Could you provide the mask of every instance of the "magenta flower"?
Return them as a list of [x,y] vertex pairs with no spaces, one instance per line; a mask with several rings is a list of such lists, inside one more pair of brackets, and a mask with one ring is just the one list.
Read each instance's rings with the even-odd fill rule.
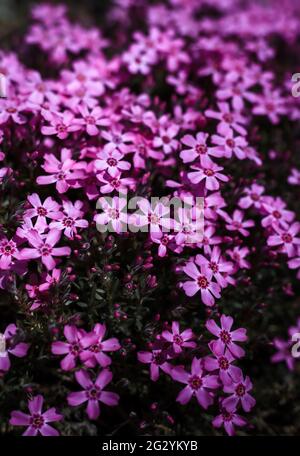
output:
[[217,130],[225,131],[223,129],[229,127],[231,128],[244,137],[247,133],[244,127],[239,124],[246,124],[246,119],[237,111],[232,111],[228,103],[224,102],[217,103],[219,111],[214,111],[209,109],[205,111],[205,115],[210,118],[216,119],[220,121],[218,125]]
[[57,112],[53,113],[49,111],[43,110],[42,114],[45,120],[47,120],[50,124],[50,126],[43,126],[41,130],[42,134],[47,135],[57,135],[58,138],[62,140],[66,139],[70,133],[80,130],[81,128],[80,122],[75,118],[73,113],[69,111],[65,111],[64,113]]
[[246,158],[246,155],[244,150],[248,144],[243,136],[234,136],[233,130],[228,127],[223,126],[222,129],[220,127],[219,131],[220,135],[212,135],[212,142],[218,146],[213,148],[214,153],[218,156],[223,156],[227,158],[231,158],[234,153],[238,159],[242,160]]
[[112,228],[116,233],[119,233],[125,231],[127,224],[127,215],[124,210],[127,204],[127,200],[125,198],[121,198],[114,196],[113,198],[109,198],[101,197],[98,201],[98,206],[104,211],[100,214],[95,215],[94,219],[98,226],[99,231],[105,231],[107,226]]
[[247,421],[242,417],[236,413],[235,412],[228,412],[226,409],[222,408],[221,413],[214,418],[212,422],[212,424],[215,428],[219,428],[223,425],[227,434],[230,436],[234,436],[235,434],[235,426],[244,427],[247,423]]
[[99,402],[109,406],[114,406],[118,405],[119,399],[119,395],[113,392],[103,390],[112,380],[112,373],[107,369],[103,369],[98,376],[95,382],[92,381],[90,376],[86,371],[82,370],[75,372],[75,377],[77,381],[84,390],[77,392],[73,392],[68,395],[67,399],[69,406],[77,406],[87,401],[88,401],[86,412],[90,420],[96,420],[100,414]]
[[262,196],[265,190],[263,186],[255,184],[252,184],[250,188],[245,188],[244,192],[246,193],[246,196],[242,197],[239,201],[239,206],[243,209],[247,209],[253,206],[257,209],[261,209],[262,200],[263,200]]
[[121,153],[117,150],[108,151],[104,149],[103,151],[99,152],[98,157],[99,157],[95,162],[95,166],[96,170],[106,171],[112,176],[114,176],[116,171],[120,171],[120,172],[129,170],[131,166],[129,162],[122,160],[125,155]]
[[27,198],[29,202],[33,208],[26,210],[24,216],[30,218],[37,217],[36,222],[36,227],[40,229],[48,227],[46,218],[49,218],[55,220],[59,219],[63,214],[60,210],[60,205],[54,201],[52,197],[49,197],[42,203],[38,194],[34,193],[34,194],[28,196]]
[[276,234],[269,237],[267,241],[267,244],[272,247],[275,246],[280,246],[282,251],[286,253],[290,258],[297,254],[297,250],[300,245],[300,238],[296,237],[300,230],[300,223],[294,222],[286,231],[276,226],[273,227]]
[[238,381],[227,384],[224,385],[224,393],[231,393],[231,395],[222,401],[222,405],[227,411],[231,412],[235,411],[240,402],[242,407],[245,412],[249,412],[254,406],[256,402],[255,400],[249,393],[252,389],[252,384],[249,377],[246,375],[245,380],[241,377]]
[[214,277],[217,282],[222,288],[227,287],[228,283],[235,284],[234,280],[230,275],[233,271],[233,264],[230,262],[226,262],[222,257],[220,247],[214,246],[212,250],[211,256],[209,260],[202,255],[198,254],[195,259],[195,263],[199,266],[204,266],[212,271]]
[[98,106],[89,111],[88,107],[84,105],[78,106],[78,110],[82,117],[78,122],[84,126],[88,135],[93,136],[97,135],[99,132],[98,126],[110,126],[110,120],[104,116],[102,109]]
[[175,150],[178,148],[178,141],[174,138],[178,135],[179,127],[176,125],[172,125],[165,128],[166,127],[162,127],[159,129],[159,133],[156,137],[155,135],[153,142],[153,146],[156,148],[162,148],[165,154],[170,154]]
[[79,357],[83,349],[81,342],[84,333],[76,328],[75,326],[67,325],[64,328],[64,335],[67,341],[68,342],[56,341],[52,343],[51,350],[54,355],[66,355],[62,360],[60,364],[62,369],[66,371],[72,370],[76,366],[76,361]]
[[232,217],[222,210],[219,210],[218,213],[225,219],[226,223],[226,229],[229,231],[237,231],[241,234],[246,237],[249,236],[250,232],[246,229],[254,226],[254,221],[252,220],[248,220],[244,221],[244,212],[238,209],[237,208],[234,212]]
[[221,354],[214,348],[212,343],[212,352],[215,357],[209,356],[204,359],[204,366],[207,371],[211,372],[215,371],[219,371],[218,373],[221,380],[223,384],[230,384],[234,381],[238,381],[242,376],[242,372],[240,368],[232,364],[235,360],[235,357],[231,354],[229,350],[225,350],[225,353]]
[[194,335],[191,329],[187,329],[181,332],[180,331],[179,323],[173,320],[172,325],[172,332],[165,330],[162,333],[162,337],[170,343],[172,344],[173,349],[175,353],[181,353],[184,348],[196,348],[196,343],[190,340],[194,338]]
[[276,353],[272,355],[271,360],[272,363],[285,362],[287,367],[290,371],[293,371],[295,367],[295,363],[296,359],[292,355],[291,349],[292,345],[291,341],[286,341],[282,339],[277,337],[278,338],[274,338],[273,343],[274,347],[277,351]]
[[234,342],[243,342],[247,341],[246,329],[241,328],[231,331],[231,328],[233,324],[233,318],[229,316],[222,315],[220,321],[221,319],[221,328],[211,319],[206,321],[206,327],[212,334],[218,338],[218,340],[212,342],[211,346],[213,351],[219,355],[225,354],[226,347],[235,358],[240,358],[244,356],[245,352],[242,348]]
[[154,350],[151,352],[142,351],[137,354],[138,359],[140,363],[150,364],[150,377],[152,381],[157,381],[159,377],[159,373],[160,369],[165,373],[170,375],[172,367],[168,362],[169,356],[167,352],[159,349],[160,350]]
[[206,145],[209,135],[206,133],[200,132],[196,134],[196,139],[190,135],[186,135],[180,140],[184,145],[189,147],[189,149],[185,149],[179,154],[184,163],[189,163],[199,158],[201,165],[204,157],[211,155],[215,157],[219,157],[223,155],[217,152],[213,150],[215,149]]
[[177,367],[173,368],[171,374],[172,378],[176,381],[186,384],[185,388],[180,392],[176,399],[176,401],[183,405],[187,404],[194,395],[199,403],[206,410],[213,402],[214,394],[210,391],[219,387],[218,375],[204,375],[204,371],[201,359],[194,357],[191,366],[191,373],[186,372],[184,369]]
[[110,357],[104,352],[113,352],[119,350],[121,347],[119,343],[118,339],[114,338],[103,340],[106,332],[106,326],[103,324],[97,323],[94,328],[92,332],[82,337],[80,343],[84,350],[80,354],[80,359],[84,362],[86,366],[90,367],[94,367],[98,363],[102,367],[106,367],[110,365],[112,361]]
[[69,201],[63,201],[63,209],[64,213],[62,213],[58,220],[51,222],[49,226],[50,229],[54,229],[63,230],[66,237],[72,240],[77,232],[77,228],[87,228],[89,224],[87,220],[82,219],[83,213],[80,209],[81,209],[83,204],[81,201],[77,201],[73,204]]
[[209,306],[213,306],[215,302],[215,298],[220,298],[220,293],[221,289],[219,285],[211,280],[213,275],[212,269],[208,269],[201,265],[200,272],[194,262],[190,261],[183,267],[183,271],[194,280],[188,281],[183,283],[182,286],[187,296],[194,296],[200,290],[202,300],[205,305]]
[[75,186],[78,180],[84,178],[84,164],[72,160],[72,154],[69,149],[63,148],[61,152],[61,158],[60,162],[53,154],[45,154],[45,162],[42,168],[50,175],[44,176],[38,176],[36,182],[40,185],[47,185],[52,183],[56,183],[56,188],[59,193],[65,193],[71,186]]
[[203,157],[201,164],[202,168],[195,166],[190,167],[196,170],[187,174],[189,180],[194,184],[198,184],[203,181],[204,181],[206,189],[214,191],[218,190],[220,186],[219,181],[228,182],[229,178],[225,175],[219,172],[224,169],[214,163],[207,157]]
[[6,270],[10,269],[11,266],[14,261],[20,259],[20,255],[16,242],[12,240],[8,240],[5,236],[1,236],[0,241],[0,270]]
[[22,342],[17,342],[16,337],[18,330],[15,324],[9,324],[5,330],[3,336],[1,333],[0,344],[0,371],[7,372],[10,368],[11,364],[9,355],[12,355],[21,358],[26,356],[29,348],[30,344]]
[[42,413],[43,403],[44,400],[42,395],[37,395],[32,399],[28,401],[28,406],[30,414],[26,414],[20,411],[15,411],[11,412],[10,424],[14,426],[28,426],[26,430],[23,434],[23,436],[35,436],[39,434],[46,436],[58,436],[59,432],[54,428],[48,424],[63,419],[62,415],[57,413],[55,408],[53,407]]
[[67,256],[71,254],[71,250],[70,247],[55,247],[59,240],[61,236],[61,232],[56,229],[50,230],[45,239],[36,231],[32,230],[27,233],[27,237],[29,242],[34,248],[26,248],[22,249],[20,253],[20,257],[24,260],[28,260],[40,258],[42,262],[48,270],[52,270],[56,266],[56,262],[53,257]]

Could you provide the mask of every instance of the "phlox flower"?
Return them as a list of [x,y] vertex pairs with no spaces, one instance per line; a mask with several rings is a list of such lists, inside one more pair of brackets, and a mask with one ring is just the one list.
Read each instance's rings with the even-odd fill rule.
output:
[[84,170],[84,164],[79,162],[76,163],[72,158],[72,154],[69,149],[63,148],[60,155],[60,161],[52,154],[45,154],[45,162],[43,168],[49,175],[42,176],[38,176],[36,180],[37,184],[42,185],[47,185],[52,183],[56,183],[56,188],[59,193],[65,193],[68,189],[76,184],[78,179],[82,179],[84,176],[83,168]]
[[81,128],[80,122],[75,118],[73,113],[69,111],[65,111],[64,113],[56,112],[51,112],[46,110],[42,110],[42,114],[45,120],[49,122],[51,126],[42,126],[41,131],[43,135],[56,135],[59,139],[63,140],[67,138],[70,133],[80,130]]
[[115,338],[110,338],[103,341],[106,331],[106,326],[103,324],[97,323],[91,332],[82,337],[80,343],[84,350],[80,354],[80,359],[84,362],[86,366],[90,367],[94,367],[98,363],[102,367],[106,367],[110,365],[112,361],[110,357],[104,352],[113,352],[119,350],[121,347],[119,341]]
[[0,270],[6,270],[10,269],[11,266],[14,261],[20,259],[20,253],[18,249],[17,244],[14,240],[9,240],[3,235],[1,236],[0,237]]
[[180,154],[180,156],[184,163],[189,163],[198,159],[200,160],[201,166],[203,161],[203,157],[207,157],[211,155],[215,157],[219,157],[223,155],[220,154],[211,147],[209,147],[206,145],[209,135],[206,133],[200,132],[196,134],[196,138],[190,135],[186,135],[180,140],[184,145],[190,147],[187,149],[183,149]]
[[244,150],[248,144],[243,136],[234,136],[233,130],[226,126],[222,126],[222,128],[219,128],[219,135],[212,135],[212,143],[217,145],[213,149],[214,153],[218,156],[223,156],[227,158],[231,158],[234,153],[238,159],[242,160],[246,158],[246,155]]
[[83,105],[79,105],[77,109],[82,117],[78,122],[85,127],[87,134],[91,136],[96,136],[99,132],[99,126],[104,127],[110,125],[110,120],[104,116],[103,110],[98,106],[94,108],[90,111],[87,106]]
[[75,372],[75,377],[77,381],[84,390],[77,392],[73,392],[68,395],[67,399],[69,406],[77,406],[87,401],[86,412],[90,420],[96,420],[100,414],[100,409],[99,402],[109,406],[114,406],[118,405],[119,399],[119,395],[113,392],[108,391],[104,391],[104,389],[112,380],[112,373],[107,369],[103,369],[97,377],[94,383],[87,371],[81,370]]
[[218,246],[214,246],[209,260],[201,254],[196,255],[195,259],[195,263],[199,266],[203,266],[211,270],[216,281],[222,288],[226,287],[229,283],[234,284],[234,280],[228,275],[233,272],[233,265],[231,262],[227,262],[222,258],[220,249]]
[[82,330],[78,330],[75,326],[69,325],[65,325],[64,330],[64,335],[67,342],[57,341],[52,342],[51,351],[54,355],[65,355],[60,364],[62,369],[66,371],[72,370],[76,366],[76,361],[79,357],[80,353],[82,352],[83,348],[81,344],[81,339],[85,334]]
[[221,413],[214,418],[212,422],[212,424],[215,428],[219,428],[223,425],[227,434],[230,436],[234,436],[235,434],[235,426],[244,427],[247,423],[247,421],[242,417],[235,412],[237,411],[228,412],[225,408],[221,408]]
[[235,247],[231,250],[227,250],[227,255],[234,261],[236,266],[240,269],[250,269],[251,266],[250,263],[244,258],[249,254],[250,250],[246,247]]
[[209,306],[213,306],[215,302],[215,298],[220,298],[220,293],[221,289],[219,284],[212,281],[213,274],[212,270],[208,269],[203,266],[200,267],[200,272],[194,262],[190,261],[183,267],[183,272],[193,279],[192,281],[187,281],[182,284],[182,288],[183,288],[187,296],[194,296],[200,290],[202,300],[205,305]]
[[55,408],[53,407],[42,413],[44,399],[42,395],[37,395],[28,401],[28,406],[30,414],[26,414],[20,411],[15,411],[11,412],[10,424],[14,426],[28,426],[26,430],[23,434],[23,436],[35,436],[39,434],[46,436],[58,436],[59,432],[54,428],[48,424],[63,419],[62,415],[57,413]]
[[191,329],[187,329],[181,332],[180,331],[180,327],[178,322],[174,321],[173,320],[171,328],[172,332],[168,330],[164,330],[162,333],[162,337],[170,343],[172,344],[173,349],[175,353],[181,353],[184,348],[196,348],[196,343],[190,339],[194,339],[194,335]]
[[240,403],[245,412],[249,412],[254,406],[256,402],[255,400],[249,393],[252,389],[252,383],[247,375],[244,380],[242,376],[238,381],[228,384],[224,384],[224,392],[230,394],[230,396],[225,398],[222,402],[222,406],[229,412],[234,412]]
[[244,215],[245,215],[243,211],[236,209],[233,213],[232,217],[222,210],[219,210],[218,213],[225,219],[226,223],[226,229],[229,231],[237,231],[241,234],[246,237],[249,236],[250,232],[246,229],[254,226],[254,222],[253,220],[249,220],[243,221]]
[[23,113],[21,112],[24,112],[24,104],[20,103],[17,99],[5,99],[1,98],[0,101],[0,125],[6,123],[10,118],[15,123],[20,125],[25,123],[26,119]]
[[158,381],[160,369],[165,373],[170,375],[172,367],[168,361],[170,357],[166,351],[160,349],[156,349],[151,352],[142,351],[138,352],[137,356],[140,363],[150,364],[150,377],[152,381]]
[[244,194],[245,192],[246,196],[241,197],[238,204],[240,208],[244,209],[248,209],[253,206],[257,209],[260,209],[262,202],[262,196],[265,190],[266,189],[262,186],[254,183],[249,187],[244,189]]
[[277,337],[273,339],[273,343],[275,350],[276,348],[276,353],[272,355],[271,360],[272,363],[285,362],[287,367],[290,371],[293,371],[295,367],[295,361],[296,359],[292,356],[291,349],[292,346],[291,341],[287,341]]
[[246,119],[237,111],[232,111],[228,103],[224,102],[220,102],[216,104],[218,105],[219,111],[214,111],[210,109],[206,110],[205,114],[207,117],[219,120],[219,123],[216,130],[224,131],[224,127],[229,127],[234,130],[242,136],[246,136],[247,132],[244,127],[239,124],[246,124]]
[[5,372],[9,370],[11,365],[10,356],[11,355],[21,358],[26,356],[29,348],[30,344],[22,342],[17,342],[15,339],[18,333],[18,329],[15,324],[9,324],[6,328],[2,336],[1,334],[0,347],[0,371]]
[[196,170],[187,174],[189,180],[194,184],[198,184],[203,181],[205,182],[205,187],[209,190],[213,191],[218,190],[220,186],[219,181],[228,182],[229,178],[223,174],[219,172],[223,170],[223,167],[221,167],[212,162],[208,157],[203,157],[201,164],[202,168],[195,166],[191,166],[192,169]]
[[48,226],[47,222],[47,218],[54,220],[58,219],[63,215],[60,209],[60,205],[54,201],[52,197],[47,197],[43,204],[38,194],[34,193],[27,197],[28,202],[31,204],[32,208],[26,210],[23,216],[31,219],[37,217],[36,222],[36,228],[45,228]]
[[234,342],[243,342],[247,341],[246,328],[241,328],[231,331],[231,328],[233,324],[233,318],[229,316],[222,315],[220,320],[221,322],[221,328],[216,324],[214,320],[210,319],[206,321],[206,326],[207,330],[219,339],[211,343],[211,349],[219,355],[224,354],[227,348],[235,358],[240,358],[244,356],[245,352],[242,348]]
[[127,205],[127,201],[126,198],[120,198],[116,196],[112,198],[101,197],[98,201],[98,207],[104,211],[100,214],[95,215],[94,219],[98,225],[98,229],[101,231],[108,226],[108,231],[111,228],[117,233],[123,232],[127,224],[127,215],[124,210]]
[[49,228],[54,229],[63,230],[65,235],[70,239],[73,239],[75,234],[77,233],[77,228],[88,228],[88,220],[82,219],[83,213],[81,210],[83,203],[78,200],[74,204],[70,201],[65,200],[67,201],[63,201],[63,214],[58,218],[61,220],[56,220],[50,223]]
[[49,270],[53,269],[56,265],[56,261],[53,257],[67,256],[71,254],[71,250],[70,247],[55,247],[59,240],[61,236],[61,232],[56,229],[50,230],[45,239],[37,232],[34,230],[29,231],[27,234],[27,238],[30,244],[34,248],[25,248],[21,250],[20,254],[20,258],[24,260],[28,260],[40,258],[42,262],[46,267]]
[[174,380],[185,384],[186,385],[176,398],[176,401],[183,405],[187,404],[194,395],[199,403],[206,410],[211,404],[212,406],[214,396],[211,390],[217,389],[219,386],[219,380],[217,375],[205,375],[203,364],[203,360],[194,357],[192,362],[190,374],[183,369],[184,368],[176,367],[172,369],[171,375]]
[[153,146],[156,148],[162,148],[165,154],[170,154],[175,150],[177,150],[178,146],[178,140],[175,139],[179,131],[179,127],[176,125],[170,125],[172,126],[161,127],[159,130],[158,135],[154,137],[153,142]]
[[283,228],[283,229],[287,229],[290,224],[295,218],[295,213],[286,209],[286,203],[280,198],[264,197],[262,201],[262,209],[264,216],[262,219],[262,226],[264,227],[273,226],[271,227],[279,226]]
[[204,366],[206,370],[210,372],[217,371],[221,380],[223,384],[230,384],[234,381],[238,381],[242,376],[242,372],[240,368],[232,364],[236,358],[231,354],[229,350],[226,349],[224,353],[218,353],[216,347],[212,347],[212,352],[214,356],[208,356],[204,358]]
[[286,253],[290,258],[297,254],[297,250],[300,245],[300,238],[296,237],[300,230],[300,223],[294,222],[288,229],[284,230],[275,225],[273,228],[276,234],[270,236],[267,241],[268,246],[279,246],[282,252]]
[[97,158],[94,163],[96,170],[102,171],[106,171],[112,176],[114,176],[116,171],[121,171],[119,172],[130,170],[131,165],[128,161],[123,160],[124,154],[119,152],[118,150],[107,151],[104,149],[98,153]]
[[106,140],[103,150],[107,153],[117,150],[123,154],[130,152],[132,148],[132,143],[135,139],[135,134],[128,132],[124,132],[119,128],[114,127],[107,131],[105,130],[101,132],[101,136]]

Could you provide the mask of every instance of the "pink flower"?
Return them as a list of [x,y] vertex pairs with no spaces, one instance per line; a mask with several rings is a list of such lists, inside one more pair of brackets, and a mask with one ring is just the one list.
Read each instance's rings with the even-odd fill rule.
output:
[[129,170],[131,166],[129,162],[122,160],[125,155],[116,150],[107,151],[104,149],[103,151],[99,152],[98,156],[99,158],[94,162],[96,170],[106,171],[112,176],[114,176],[116,171],[120,171],[120,172]]
[[262,203],[262,211],[268,215],[263,216],[262,223],[262,227],[267,227],[271,225],[272,227],[279,226],[286,229],[295,218],[295,213],[286,209],[286,203],[280,198],[264,197]]
[[223,425],[228,435],[231,436],[235,435],[235,431],[234,426],[244,427],[247,423],[247,421],[242,417],[235,412],[228,412],[226,409],[222,408],[220,414],[213,419],[212,424],[215,428],[219,428]]
[[107,225],[109,231],[111,227],[116,233],[124,232],[127,225],[127,215],[124,211],[125,206],[127,206],[127,200],[124,198],[120,198],[115,196],[112,198],[101,197],[98,201],[98,206],[104,211],[100,214],[95,215],[94,219],[98,226],[98,231],[106,231]]
[[81,128],[80,122],[74,118],[74,114],[70,111],[66,111],[63,113],[58,112],[54,113],[44,110],[42,112],[43,117],[52,125],[50,126],[43,126],[41,130],[42,134],[47,135],[57,135],[58,138],[62,140],[66,139],[70,133],[80,130]]
[[223,182],[228,182],[229,178],[220,172],[224,169],[214,163],[207,157],[203,157],[201,165],[202,169],[196,166],[192,166],[192,169],[195,169],[196,171],[187,173],[187,175],[189,180],[194,184],[198,184],[204,180],[206,189],[214,191],[219,189],[220,185],[219,180]]
[[227,411],[231,412],[235,411],[240,402],[242,407],[245,412],[249,412],[254,406],[256,402],[254,398],[248,393],[252,388],[252,384],[249,377],[246,375],[245,380],[241,377],[238,381],[227,384],[224,385],[224,393],[230,393],[231,395],[222,401],[222,405]]
[[11,364],[9,354],[21,358],[26,356],[30,345],[27,343],[21,342],[17,342],[16,336],[18,333],[18,329],[15,324],[9,324],[5,330],[3,335],[1,335],[0,362],[0,371],[7,372],[10,368]]
[[219,355],[226,353],[225,352],[226,347],[235,358],[240,358],[244,356],[245,352],[242,348],[235,343],[236,341],[243,342],[247,341],[246,329],[242,328],[237,329],[231,332],[231,328],[233,323],[233,318],[229,316],[221,315],[221,328],[211,319],[206,321],[206,327],[212,334],[218,338],[218,340],[211,343],[211,349]]
[[275,246],[280,246],[282,251],[286,253],[290,258],[297,254],[297,250],[300,244],[300,238],[296,237],[300,230],[300,223],[294,222],[286,231],[274,225],[274,230],[276,234],[269,237],[267,241],[267,244],[272,247]]
[[33,207],[32,209],[27,209],[24,214],[25,217],[32,218],[37,217],[36,224],[36,228],[44,228],[48,227],[46,218],[48,218],[56,220],[60,218],[63,214],[60,210],[60,205],[54,201],[52,197],[49,197],[42,203],[38,194],[34,193],[34,194],[28,196],[27,198],[29,202]]
[[11,266],[14,261],[14,260],[18,260],[20,259],[20,255],[16,242],[12,240],[8,240],[5,236],[1,236],[0,239],[0,270],[6,270],[10,269]]
[[211,110],[210,109],[205,111],[205,115],[210,118],[218,119],[220,122],[217,127],[218,131],[224,131],[224,127],[230,127],[244,137],[247,133],[244,127],[239,124],[245,124],[246,120],[239,112],[235,111],[231,111],[228,103],[224,102],[217,103],[219,110],[219,112]]
[[165,330],[162,333],[162,337],[170,343],[172,344],[173,349],[175,353],[181,353],[184,347],[191,348],[195,348],[197,344],[189,339],[195,338],[191,329],[187,329],[182,332],[180,330],[179,323],[173,320],[172,325],[172,332]]
[[10,424],[14,426],[29,426],[23,434],[23,436],[35,436],[39,434],[46,436],[58,436],[59,432],[54,428],[48,424],[63,419],[62,415],[57,413],[55,408],[53,407],[42,413],[43,402],[44,400],[42,395],[37,395],[32,399],[28,401],[28,406],[30,414],[26,414],[20,411],[15,411],[11,412]]
[[278,338],[274,338],[273,343],[274,347],[277,351],[273,356],[272,354],[271,361],[272,363],[285,362],[287,367],[290,371],[293,371],[295,367],[295,361],[296,359],[292,356],[291,349],[291,343],[290,341],[286,341],[282,339],[277,337]]
[[250,188],[245,188],[244,191],[247,194],[239,200],[239,206],[243,209],[247,209],[253,206],[257,209],[260,209],[263,200],[262,196],[265,190],[266,189],[262,186],[256,184],[252,184]]
[[85,126],[87,133],[91,136],[96,136],[99,132],[98,126],[109,126],[110,122],[108,118],[104,117],[103,110],[98,106],[94,108],[90,111],[87,106],[82,105],[77,108],[82,117],[82,121],[80,118],[80,124]]
[[39,234],[34,230],[32,230],[27,233],[27,237],[29,242],[34,248],[23,248],[20,254],[21,259],[26,260],[41,258],[42,263],[45,265],[48,270],[52,269],[56,266],[56,262],[53,257],[67,256],[71,254],[71,249],[68,247],[55,247],[61,236],[61,232],[56,229],[50,230],[45,239]]
[[64,328],[64,335],[67,341],[67,342],[56,341],[52,343],[51,350],[54,355],[66,355],[62,360],[60,364],[62,369],[66,371],[72,370],[75,366],[76,361],[81,353],[83,349],[81,342],[82,338],[85,334],[80,330],[78,330],[75,326],[67,325]]
[[219,247],[214,246],[212,250],[211,256],[209,260],[202,255],[198,254],[195,259],[195,263],[199,266],[204,266],[212,271],[214,277],[217,282],[222,288],[226,287],[229,283],[234,284],[234,280],[228,275],[233,272],[233,264],[224,260],[221,255],[221,251]]
[[229,350],[226,349],[224,353],[218,353],[216,349],[212,347],[212,350],[214,357],[210,356],[204,358],[204,366],[206,370],[210,372],[215,371],[219,371],[219,376],[223,384],[230,384],[234,381],[238,381],[242,376],[242,372],[240,368],[231,364],[235,361],[235,357],[231,354]]
[[87,401],[88,401],[86,412],[90,420],[96,420],[100,414],[99,402],[109,406],[114,406],[118,405],[119,399],[119,395],[113,392],[103,390],[112,380],[112,373],[107,369],[103,369],[97,377],[95,382],[92,381],[90,376],[86,371],[82,370],[75,372],[75,377],[77,381],[84,390],[79,392],[73,392],[68,395],[67,399],[69,406],[77,406]]
[[196,139],[190,135],[186,135],[180,140],[184,145],[189,147],[188,149],[184,149],[180,154],[180,156],[184,163],[189,163],[198,159],[199,159],[202,166],[203,158],[211,155],[217,157],[223,156],[214,150],[215,149],[206,145],[209,135],[206,133],[200,132],[196,134]]
[[70,186],[75,186],[78,179],[82,179],[84,176],[83,170],[84,166],[82,163],[72,160],[72,154],[70,150],[63,148],[61,152],[61,158],[60,162],[53,154],[45,154],[45,162],[43,166],[42,166],[45,171],[51,175],[37,177],[36,182],[40,185],[47,185],[52,183],[56,183],[56,188],[59,193],[66,193]]
[[77,201],[73,204],[69,201],[63,201],[63,209],[64,213],[58,218],[62,219],[50,223],[49,228],[54,229],[63,230],[65,235],[70,239],[73,239],[75,234],[77,233],[77,228],[88,228],[88,221],[81,218],[84,213],[80,210],[83,204],[81,201]]
[[199,271],[194,262],[190,261],[183,268],[183,270],[187,275],[193,279],[193,281],[184,282],[182,286],[187,296],[193,296],[200,290],[202,300],[205,305],[209,306],[213,306],[215,302],[215,298],[220,298],[220,293],[221,289],[219,285],[211,280],[213,275],[212,270],[207,269],[202,265]]
[[113,352],[119,350],[121,347],[119,343],[118,339],[114,338],[103,340],[106,330],[106,326],[103,324],[97,323],[94,328],[92,332],[82,337],[81,342],[80,340],[81,346],[85,349],[80,354],[80,359],[84,362],[86,366],[90,367],[94,367],[98,363],[102,367],[108,367],[111,363],[111,358],[104,352]]
[[186,384],[185,388],[180,392],[176,399],[176,401],[183,405],[187,404],[194,395],[199,403],[206,410],[213,402],[213,395],[211,390],[219,387],[218,375],[204,375],[202,360],[195,357],[194,356],[191,367],[191,373],[186,372],[185,370],[179,367],[173,368],[171,375],[174,380]]
[[162,148],[165,154],[170,154],[175,150],[177,150],[178,146],[178,142],[175,138],[177,135],[179,131],[179,127],[176,125],[172,125],[167,127],[162,127],[159,129],[159,133],[155,138],[154,136],[153,145],[156,148]]
[[229,231],[237,231],[244,236],[248,237],[250,233],[246,228],[254,227],[254,221],[252,220],[243,221],[244,216],[244,212],[237,209],[234,212],[232,217],[230,217],[227,213],[222,210],[219,210],[218,213],[225,219],[226,223],[226,229]]
[[246,159],[246,155],[244,150],[248,144],[244,137],[240,136],[234,137],[233,130],[228,127],[224,126],[218,130],[221,136],[217,135],[212,135],[212,142],[218,146],[213,148],[214,153],[218,156],[223,156],[227,158],[231,158],[234,153],[239,160]]
[[171,374],[172,366],[168,362],[169,356],[167,352],[159,349],[157,349],[150,352],[142,351],[138,352],[137,356],[140,363],[150,364],[150,377],[152,381],[157,381],[159,377],[159,373],[160,369],[167,374]]

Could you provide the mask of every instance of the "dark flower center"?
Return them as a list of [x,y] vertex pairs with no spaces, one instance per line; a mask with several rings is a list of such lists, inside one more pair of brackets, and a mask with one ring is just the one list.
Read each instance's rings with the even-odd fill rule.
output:
[[197,280],[197,282],[200,288],[205,289],[208,287],[209,283],[205,276],[199,276]]
[[189,378],[188,382],[190,386],[193,390],[197,390],[201,387],[203,383],[201,378],[198,376],[194,375]]
[[231,341],[231,336],[229,332],[225,330],[221,330],[220,334],[219,336],[222,342],[226,344],[230,343]]

